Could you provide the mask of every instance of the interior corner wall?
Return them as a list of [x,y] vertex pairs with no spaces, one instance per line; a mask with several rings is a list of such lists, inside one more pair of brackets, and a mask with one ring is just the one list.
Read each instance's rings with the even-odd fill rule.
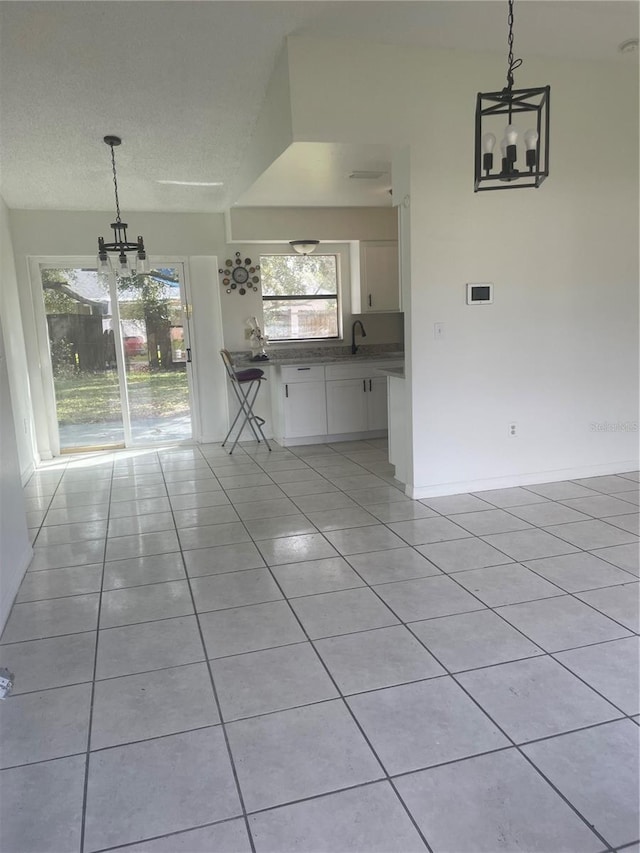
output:
[[0,465],[0,635],[32,555],[32,550],[28,532],[24,495],[22,487],[34,467],[35,452],[31,434],[31,412],[24,340],[22,328],[12,242],[6,205],[0,197]]
[[12,405],[12,393],[10,389],[5,351],[3,329],[0,324],[0,430],[0,634],[1,634],[21,582],[32,556],[32,552],[27,525],[24,496],[21,483]]
[[[199,409],[197,416],[201,440],[207,442],[222,440],[227,430],[226,378],[218,351],[223,346],[217,256],[225,251],[223,214],[133,213],[128,215],[139,233],[143,234],[151,257],[186,258],[192,302],[192,317],[195,329],[194,371]],[[104,234],[110,220],[110,213],[87,211],[46,211],[10,210],[9,214],[15,256],[18,288],[32,395],[33,414],[39,449],[48,447],[47,421],[39,362],[34,309],[28,266],[28,257],[85,257],[92,254],[99,234]]]
[[[302,140],[383,143],[410,149],[410,298],[408,359],[411,373],[413,473],[410,494],[418,497],[626,470],[638,467],[638,64],[527,58],[516,82],[522,86],[551,84],[551,172],[541,189],[473,194],[474,94],[481,88],[492,90],[503,77],[503,56],[297,38],[290,40],[290,76],[294,127]],[[494,282],[494,304],[474,307],[465,305],[465,284],[473,282]],[[443,323],[444,335],[435,341],[434,323]],[[516,422],[518,436],[510,438],[508,425]],[[305,96],[312,86],[313,103]]]
[[37,461],[34,436],[29,376],[27,368],[26,350],[18,288],[15,260],[9,220],[9,212],[2,198],[0,199],[0,319],[4,335],[4,342],[10,393],[2,396],[1,407],[12,410],[15,430],[16,451],[20,476],[23,483],[28,479]]
[[232,197],[237,200],[273,162],[288,148],[292,140],[292,122],[289,80],[288,46],[286,44],[277,61],[268,85],[264,103],[243,157],[241,168],[232,181]]
[[303,235],[326,242],[365,240],[398,240],[397,218],[395,210],[389,207],[235,207],[229,210],[230,240],[234,242],[281,242],[287,246],[289,240],[296,239]]

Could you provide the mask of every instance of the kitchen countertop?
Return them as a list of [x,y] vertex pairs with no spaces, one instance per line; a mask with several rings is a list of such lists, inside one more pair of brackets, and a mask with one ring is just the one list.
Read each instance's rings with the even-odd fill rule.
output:
[[404,360],[404,352],[400,350],[392,350],[384,349],[380,347],[373,346],[369,347],[360,346],[356,355],[351,353],[350,347],[330,348],[303,349],[275,352],[269,353],[269,359],[262,361],[252,361],[250,352],[232,353],[236,367],[256,366],[262,368],[270,366],[284,366],[300,364],[311,364],[352,363],[378,361],[391,361]]
[[404,366],[402,367],[396,367],[378,368],[378,372],[385,374],[391,377],[396,378],[405,379],[405,375]]

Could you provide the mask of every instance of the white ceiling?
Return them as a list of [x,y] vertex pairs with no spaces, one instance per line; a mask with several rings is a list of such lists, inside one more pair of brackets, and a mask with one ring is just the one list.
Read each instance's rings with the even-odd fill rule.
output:
[[[388,168],[389,152],[378,146],[357,147],[295,143],[240,199],[233,198],[231,188],[260,109],[274,64],[288,34],[365,40],[402,45],[421,45],[439,48],[506,51],[506,0],[337,0],[333,2],[253,0],[133,0],[73,2],[0,1],[0,191],[11,208],[109,210],[113,208],[109,150],[101,140],[106,133],[121,135],[124,143],[116,152],[122,210],[217,212],[237,201],[247,204],[388,204],[388,176],[372,181],[347,180],[352,169]],[[516,7],[516,55],[532,54],[622,62],[617,44],[638,35],[638,3],[629,0],[518,0]],[[158,184],[158,180],[223,181],[221,188],[180,187]]]

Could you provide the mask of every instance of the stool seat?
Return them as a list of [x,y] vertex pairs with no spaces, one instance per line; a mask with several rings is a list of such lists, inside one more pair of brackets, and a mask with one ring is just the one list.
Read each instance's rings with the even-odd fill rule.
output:
[[236,381],[241,382],[246,382],[254,380],[259,379],[264,376],[264,371],[257,368],[250,368],[240,371],[235,371],[234,377]]
[[263,369],[254,368],[236,371],[231,354],[227,349],[221,349],[220,353],[232,388],[239,403],[239,409],[222,444],[223,448],[237,425],[237,432],[229,453],[231,455],[237,444],[244,428],[248,424],[256,439],[260,443],[261,437],[270,452],[271,448],[262,430],[265,420],[254,413],[253,409],[262,381],[266,381]]

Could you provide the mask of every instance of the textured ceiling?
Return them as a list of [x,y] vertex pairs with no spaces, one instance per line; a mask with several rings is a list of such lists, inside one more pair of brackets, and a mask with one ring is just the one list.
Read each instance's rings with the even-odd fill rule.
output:
[[[0,191],[11,208],[109,210],[113,205],[109,150],[100,140],[108,133],[120,135],[125,142],[116,152],[122,210],[222,211],[235,201],[230,190],[258,114],[275,61],[288,34],[368,40],[392,44],[505,51],[506,2],[411,0],[315,2],[256,0],[192,0],[95,2],[9,2],[0,2]],[[625,62],[615,51],[619,42],[637,35],[638,3],[608,1],[521,0],[516,5],[517,52]],[[293,155],[273,169],[274,187],[288,164],[299,172],[296,197],[273,198],[273,204],[346,203],[328,169],[360,168],[357,151],[341,152],[330,149],[316,154],[317,169],[302,167]],[[223,181],[222,188],[177,187],[157,184],[158,180]],[[255,185],[254,203],[267,204],[271,192],[267,174]],[[368,188],[350,188],[363,200],[370,189],[374,204],[385,203],[379,181]],[[362,163],[371,161],[371,152],[361,151]],[[252,204],[251,190],[242,200]]]

